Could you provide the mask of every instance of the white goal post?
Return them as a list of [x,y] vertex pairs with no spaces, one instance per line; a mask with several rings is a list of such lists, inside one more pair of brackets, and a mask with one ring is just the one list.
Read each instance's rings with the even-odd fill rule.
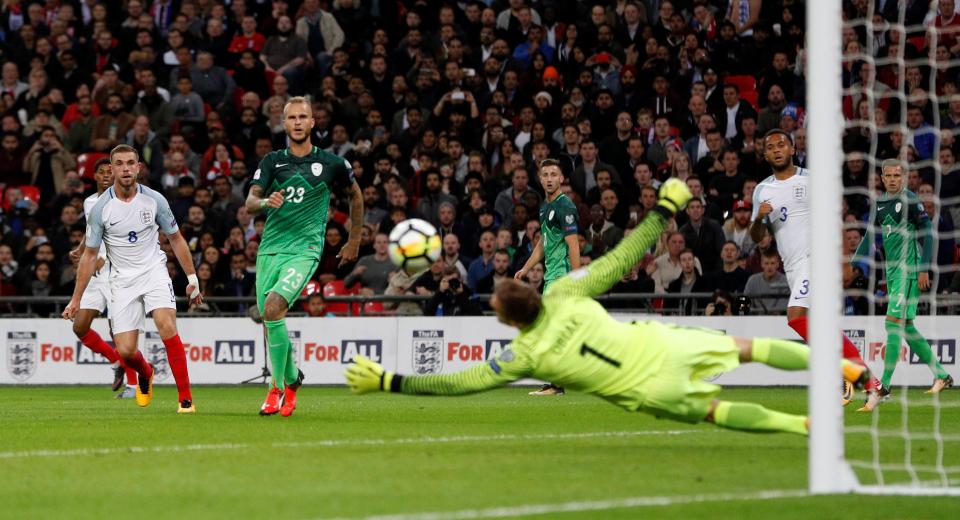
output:
[[[841,39],[843,23],[842,3],[838,0],[808,0],[806,4],[806,57],[807,143],[809,154],[811,213],[811,253],[810,272],[812,284],[809,336],[811,350],[810,363],[809,413],[810,419],[808,489],[813,494],[857,493],[883,495],[937,495],[960,496],[958,481],[947,477],[960,471],[957,467],[943,467],[943,440],[960,439],[958,435],[941,435],[939,428],[939,397],[934,397],[935,417],[933,437],[938,442],[939,458],[935,469],[942,477],[940,482],[928,483],[909,482],[884,485],[882,477],[878,484],[862,485],[845,455],[844,411],[840,403],[838,387],[841,380],[839,337],[842,333],[843,289],[841,267],[842,259],[842,200],[843,196],[842,169],[845,158],[842,144],[845,124],[841,103],[844,93],[841,75],[842,58]],[[905,407],[911,402],[904,397],[901,404]],[[937,10],[937,2],[931,2],[931,9]],[[953,443],[952,449],[960,449],[960,443]],[[907,441],[908,472],[910,445]],[[876,462],[874,468],[879,472],[882,465]],[[904,437],[914,435],[905,428]],[[874,443],[880,437],[874,430]],[[875,168],[873,161],[868,161],[869,168]],[[906,101],[901,89],[900,99]],[[876,415],[873,428],[877,430]]]
[[811,381],[808,395],[810,424],[809,449],[809,489],[811,493],[843,493],[852,491],[856,486],[856,478],[844,458],[844,430],[843,411],[838,395],[838,383],[841,379],[839,340],[842,293],[840,266],[841,259],[842,195],[841,167],[843,159],[842,140],[844,125],[841,109],[842,86],[841,77],[841,42],[842,2],[833,0],[807,1],[806,65],[807,77],[807,143],[809,151],[811,202],[810,236],[811,252],[810,274],[813,279],[809,328]]

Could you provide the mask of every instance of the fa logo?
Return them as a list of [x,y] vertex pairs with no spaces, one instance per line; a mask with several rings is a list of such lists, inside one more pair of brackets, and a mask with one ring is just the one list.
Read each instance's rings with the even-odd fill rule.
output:
[[806,193],[805,186],[795,186],[794,189],[794,196],[796,200],[801,200],[805,199]]
[[314,176],[320,176],[322,173],[323,169],[323,165],[320,163],[313,163],[311,166],[311,171]]

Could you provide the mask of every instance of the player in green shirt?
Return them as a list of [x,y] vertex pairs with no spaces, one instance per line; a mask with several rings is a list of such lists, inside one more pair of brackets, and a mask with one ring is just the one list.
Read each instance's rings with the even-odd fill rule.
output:
[[[533,267],[545,258],[544,295],[549,290],[552,284],[573,270],[580,267],[580,251],[578,237],[578,211],[573,202],[561,192],[561,187],[564,176],[559,162],[555,159],[544,159],[539,166],[539,178],[546,194],[546,198],[540,210],[541,236],[524,266],[515,275],[515,280],[521,280]],[[547,382],[538,390],[529,393],[534,396],[564,395],[564,388]]]
[[354,179],[351,164],[344,159],[311,145],[310,136],[314,122],[311,105],[305,97],[292,97],[284,108],[284,125],[290,144],[286,149],[269,153],[262,160],[254,175],[245,207],[252,216],[265,210],[267,218],[258,252],[256,286],[257,302],[266,329],[273,376],[273,384],[260,411],[261,416],[279,413],[288,417],[296,407],[296,392],[303,380],[303,374],[296,368],[285,320],[287,310],[298,298],[317,268],[324,244],[331,191],[346,189],[350,197],[350,237],[340,252],[341,264],[356,260],[359,248],[363,211],[362,193]]
[[[732,370],[742,362],[755,361],[786,370],[806,369],[810,351],[805,345],[787,340],[734,338],[717,331],[679,327],[654,321],[628,323],[616,322],[592,296],[604,293],[638,262],[650,246],[654,244],[668,221],[692,196],[684,182],[672,178],[663,185],[659,203],[628,237],[603,257],[559,280],[542,299],[532,288],[512,280],[499,284],[490,303],[501,321],[519,329],[520,333],[499,357],[456,374],[442,375],[402,376],[385,371],[380,365],[358,355],[346,371],[347,383],[355,393],[378,391],[418,394],[460,395],[487,390],[528,376],[554,381],[597,396],[625,409],[691,423],[707,421],[726,428],[762,432],[808,433],[807,417],[774,411],[752,403],[721,401],[716,398],[721,388],[703,378]],[[869,380],[869,369],[844,360],[843,369],[845,379],[860,386]]]
[[[908,346],[931,370],[936,378],[928,393],[937,393],[953,385],[953,379],[940,364],[925,338],[913,324],[921,292],[930,289],[929,269],[932,261],[934,241],[931,221],[918,197],[904,186],[903,166],[897,159],[888,159],[881,164],[881,176],[886,192],[876,200],[873,226],[880,229],[885,259],[885,268],[889,301],[885,323],[887,338],[881,387],[876,393],[869,393],[865,405],[857,411],[871,411],[890,394],[889,386],[900,355],[901,338],[905,335]],[[851,261],[857,263],[872,258],[871,250],[875,241],[873,229],[868,228]],[[922,249],[918,247],[918,239],[923,241]]]

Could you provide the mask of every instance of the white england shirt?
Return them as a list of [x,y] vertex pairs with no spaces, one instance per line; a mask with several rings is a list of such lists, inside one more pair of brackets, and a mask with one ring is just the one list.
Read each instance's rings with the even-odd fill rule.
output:
[[131,286],[145,275],[158,269],[166,273],[166,254],[160,249],[158,229],[169,235],[178,231],[178,226],[167,201],[163,195],[151,189],[138,184],[134,198],[128,202],[120,201],[112,187],[105,191],[95,203],[89,214],[86,243],[86,247],[97,248],[105,246],[107,259],[111,262],[110,275],[111,283],[120,287]]
[[809,207],[808,170],[796,166],[796,173],[788,179],[781,181],[772,175],[763,180],[755,189],[753,196],[753,205],[752,220],[756,220],[761,202],[768,202],[774,209],[764,220],[772,230],[777,243],[777,249],[783,261],[785,270],[789,271],[797,267],[808,259],[810,253],[809,242]]
[[[91,212],[96,203],[100,199],[100,194],[94,193],[85,199],[83,203],[83,209],[86,222],[90,223]],[[104,259],[105,263],[102,269],[102,272],[107,273],[109,272],[109,262],[106,255],[106,248],[105,244],[101,244],[98,257]]]

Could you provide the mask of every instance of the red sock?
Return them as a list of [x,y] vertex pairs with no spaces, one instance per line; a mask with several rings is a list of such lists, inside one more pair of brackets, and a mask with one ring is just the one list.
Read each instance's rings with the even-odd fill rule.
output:
[[[860,365],[867,366],[856,347],[845,335],[841,334],[843,345],[843,358]],[[807,316],[802,316],[789,321],[788,325],[798,333],[805,341],[809,339],[807,337],[808,325],[808,320]],[[868,390],[875,388],[880,383],[875,377],[864,387]]]
[[[137,377],[137,372],[128,366],[125,366],[127,385],[132,386],[136,385],[138,380]],[[120,363],[123,363],[122,359]]]
[[113,364],[121,360],[116,351],[108,345],[96,331],[91,329],[79,340],[88,348],[104,357]]
[[808,320],[807,316],[801,316],[788,321],[788,326],[795,330],[806,342],[808,339]]
[[124,360],[127,367],[135,371],[137,375],[146,380],[150,378],[152,374],[152,370],[150,366],[146,361],[141,352],[138,350],[133,357]]
[[163,340],[167,354],[167,358],[177,386],[180,401],[187,399],[192,400],[189,378],[184,347],[178,335]]

